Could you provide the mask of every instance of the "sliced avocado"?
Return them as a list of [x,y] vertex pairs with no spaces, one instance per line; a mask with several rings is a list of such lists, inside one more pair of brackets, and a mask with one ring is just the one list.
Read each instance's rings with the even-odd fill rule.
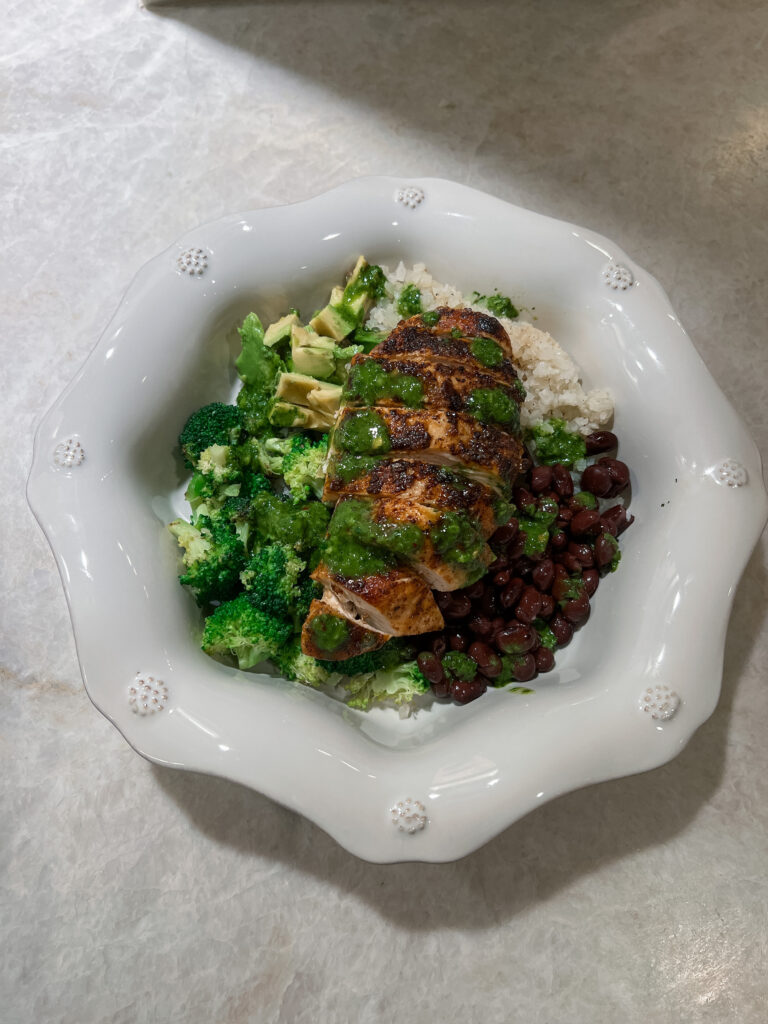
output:
[[317,388],[309,392],[307,396],[307,402],[309,407],[321,413],[329,415],[332,421],[333,417],[340,407],[342,389],[341,385],[334,385],[330,387]]
[[290,313],[269,326],[266,330],[264,336],[264,345],[270,348],[290,339],[293,326],[299,324],[298,314]]
[[281,401],[275,401],[269,414],[269,420],[274,426],[283,427],[300,427],[304,429],[327,430],[332,427],[334,420],[334,414],[326,413],[317,410],[295,405]]
[[336,363],[333,350],[323,347],[305,346],[293,349],[292,356],[294,371],[324,380],[333,376],[336,371]]
[[337,304],[346,307],[355,317],[356,323],[362,323],[366,309],[366,301],[369,297],[366,290],[360,290],[359,283],[361,273],[369,265],[361,254],[358,259],[343,291],[341,300]]
[[316,379],[315,377],[295,372],[279,374],[276,390],[276,398],[292,404],[310,406],[309,395],[314,392],[327,392],[336,398],[336,408],[340,400],[341,386]]
[[328,336],[337,341],[341,341],[357,327],[357,320],[343,308],[338,305],[329,304],[320,311],[310,322],[310,326],[314,328],[319,334]]

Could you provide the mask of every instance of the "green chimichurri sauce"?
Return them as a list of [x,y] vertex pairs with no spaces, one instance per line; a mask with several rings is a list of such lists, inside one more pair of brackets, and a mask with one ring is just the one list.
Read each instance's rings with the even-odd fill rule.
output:
[[336,458],[329,469],[329,477],[335,477],[347,484],[372,470],[377,463],[377,459],[371,456],[355,455],[348,453],[343,453]]
[[517,515],[520,533],[525,537],[524,554],[529,557],[533,557],[543,554],[548,544],[550,533],[550,528],[557,518],[558,512],[558,504],[552,499],[540,498],[537,505],[528,506]]
[[409,318],[422,312],[421,295],[421,290],[415,285],[410,283],[405,285],[401,292],[397,302],[397,311],[402,318]]
[[410,408],[419,407],[423,401],[423,387],[418,378],[393,371],[387,372],[376,359],[369,359],[354,365],[351,369],[344,393],[347,399],[357,399],[368,405],[374,405],[379,400],[397,398]]
[[466,514],[449,511],[443,513],[440,518],[431,528],[429,533],[430,539],[435,549],[446,561],[463,565],[469,568],[481,565],[481,556],[485,546],[485,542],[477,527]]
[[385,295],[386,279],[381,267],[377,265],[366,265],[353,280],[346,285],[340,305],[345,306],[352,303],[362,295],[366,294],[373,300],[381,298]]
[[536,460],[540,463],[547,465],[561,464],[568,467],[586,456],[586,444],[582,436],[567,430],[565,421],[557,419],[551,419],[545,423],[532,428],[526,432],[528,442],[533,444]]
[[315,644],[321,651],[330,652],[338,650],[349,638],[349,627],[346,620],[332,614],[321,614],[314,618],[309,625]]
[[431,311],[423,312],[421,315],[422,320],[426,326],[431,327],[436,326],[440,319],[441,315],[436,309]]
[[483,303],[494,316],[513,319],[519,316],[519,311],[513,304],[509,298],[498,293],[498,291],[489,296],[484,296],[475,291],[472,295],[473,304]]
[[392,448],[388,429],[382,417],[375,410],[367,409],[359,412],[347,413],[334,434],[334,445],[340,449],[355,454],[385,454]]
[[496,423],[516,429],[519,424],[519,412],[517,404],[501,388],[483,388],[473,390],[465,405],[467,411],[480,421],[486,423]]
[[491,339],[482,337],[476,337],[471,343],[470,350],[475,359],[487,368],[495,368],[500,366],[504,360],[504,353],[500,345]]
[[366,499],[350,498],[339,503],[334,514],[330,532],[353,537],[362,544],[381,548],[401,559],[408,559],[418,555],[424,544],[424,536],[416,524],[391,520],[373,518],[371,512],[372,503]]
[[331,573],[349,579],[379,574],[390,570],[396,563],[395,558],[388,552],[366,546],[354,538],[332,530],[324,543],[323,550],[323,561]]

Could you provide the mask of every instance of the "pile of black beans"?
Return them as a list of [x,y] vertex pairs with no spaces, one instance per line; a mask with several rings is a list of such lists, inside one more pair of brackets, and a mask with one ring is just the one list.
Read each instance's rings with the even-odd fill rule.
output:
[[[611,431],[595,431],[586,438],[588,456],[599,456],[582,472],[578,498],[571,472],[564,465],[535,465],[527,455],[512,497],[517,508],[523,509],[545,498],[557,503],[557,516],[549,530],[549,540],[543,553],[536,558],[525,555],[525,539],[515,516],[498,528],[489,543],[497,557],[481,580],[461,590],[434,594],[445,619],[445,629],[419,638],[421,649],[416,659],[435,696],[465,704],[479,697],[503,675],[522,685],[553,669],[556,660],[552,649],[567,646],[573,635],[590,617],[590,602],[602,578],[615,563],[616,539],[634,520],[621,503],[604,509],[585,507],[583,493],[608,500],[624,493],[631,479],[628,466],[614,457],[619,441]],[[459,679],[443,664],[443,657],[454,651],[465,653],[477,666],[473,679]],[[542,643],[540,629],[548,627],[549,645]]]

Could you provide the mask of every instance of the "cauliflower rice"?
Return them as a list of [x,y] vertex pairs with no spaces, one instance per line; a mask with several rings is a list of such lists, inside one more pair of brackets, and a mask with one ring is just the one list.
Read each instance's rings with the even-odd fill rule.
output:
[[[613,419],[614,405],[610,391],[602,387],[585,391],[581,383],[579,369],[562,347],[547,333],[527,322],[499,317],[510,338],[515,363],[528,394],[521,410],[522,426],[531,426],[552,418],[563,419],[575,430],[585,434],[606,426]],[[425,311],[441,306],[471,308],[487,312],[482,304],[473,304],[454,286],[435,281],[422,262],[408,268],[401,261],[394,270],[382,265],[388,284],[387,297],[372,309],[366,327],[390,332],[402,318],[397,311],[397,301],[404,286],[412,283],[421,290],[422,305]]]

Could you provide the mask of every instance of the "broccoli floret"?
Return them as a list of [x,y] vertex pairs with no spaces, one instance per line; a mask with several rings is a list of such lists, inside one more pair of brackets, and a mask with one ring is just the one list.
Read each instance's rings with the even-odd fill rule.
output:
[[205,477],[209,478],[214,485],[226,484],[239,481],[242,477],[242,467],[238,455],[238,451],[233,445],[210,445],[202,451],[196,463],[196,470]]
[[328,435],[322,435],[316,442],[304,435],[297,435],[292,438],[291,447],[283,459],[282,474],[294,500],[305,501],[312,495],[321,499],[324,483],[324,468],[328,447]]
[[321,662],[303,653],[298,639],[294,639],[283,646],[272,658],[272,660],[281,673],[287,678],[314,687],[319,687],[328,681],[333,669],[329,671]]
[[194,523],[201,516],[212,516],[222,508],[227,498],[237,496],[241,490],[241,484],[237,482],[218,487],[211,478],[195,470],[185,493],[185,497],[192,509]]
[[270,476],[282,476],[283,459],[291,449],[296,436],[287,437],[270,437],[251,440],[249,448],[249,456],[253,464],[258,465],[262,472]]
[[428,691],[431,687],[415,661],[409,661],[394,668],[375,672],[371,675],[357,675],[341,681],[340,685],[351,696],[347,702],[349,706],[365,710],[373,703],[388,702],[398,706],[412,702],[415,697]]
[[310,606],[313,600],[318,599],[322,593],[322,587],[316,582],[307,576],[299,585],[299,595],[296,603],[294,607],[294,612],[297,628],[299,628],[308,615]]
[[179,577],[181,583],[191,589],[199,605],[205,606],[215,601],[227,601],[240,590],[240,575],[245,563],[245,549],[240,539],[225,521],[199,516],[194,525],[177,519],[168,526],[184,550],[183,560],[187,571]]
[[261,472],[249,472],[245,474],[243,483],[240,490],[241,495],[248,498],[253,499],[257,494],[267,492],[271,493],[272,489],[269,481]]
[[260,548],[252,555],[241,574],[241,581],[256,605],[269,614],[288,621],[294,621],[294,611],[301,597],[301,590],[299,580],[306,567],[306,563],[298,557],[292,548],[280,543],[273,543]]
[[289,624],[281,622],[255,606],[248,594],[243,594],[222,604],[206,618],[201,645],[203,650],[210,655],[231,655],[237,658],[239,668],[246,669],[277,655],[288,641],[293,629]]
[[199,409],[189,417],[179,436],[179,443],[188,468],[193,469],[203,451],[213,445],[228,445],[237,443],[244,425],[244,414],[238,407],[218,402],[209,404]]
[[257,435],[271,429],[268,419],[269,405],[274,393],[277,377],[287,367],[276,351],[263,345],[264,329],[256,313],[250,313],[239,330],[242,343],[242,350],[236,361],[238,373],[243,382],[243,386],[237,396],[237,405],[242,415],[245,426],[249,433]]

